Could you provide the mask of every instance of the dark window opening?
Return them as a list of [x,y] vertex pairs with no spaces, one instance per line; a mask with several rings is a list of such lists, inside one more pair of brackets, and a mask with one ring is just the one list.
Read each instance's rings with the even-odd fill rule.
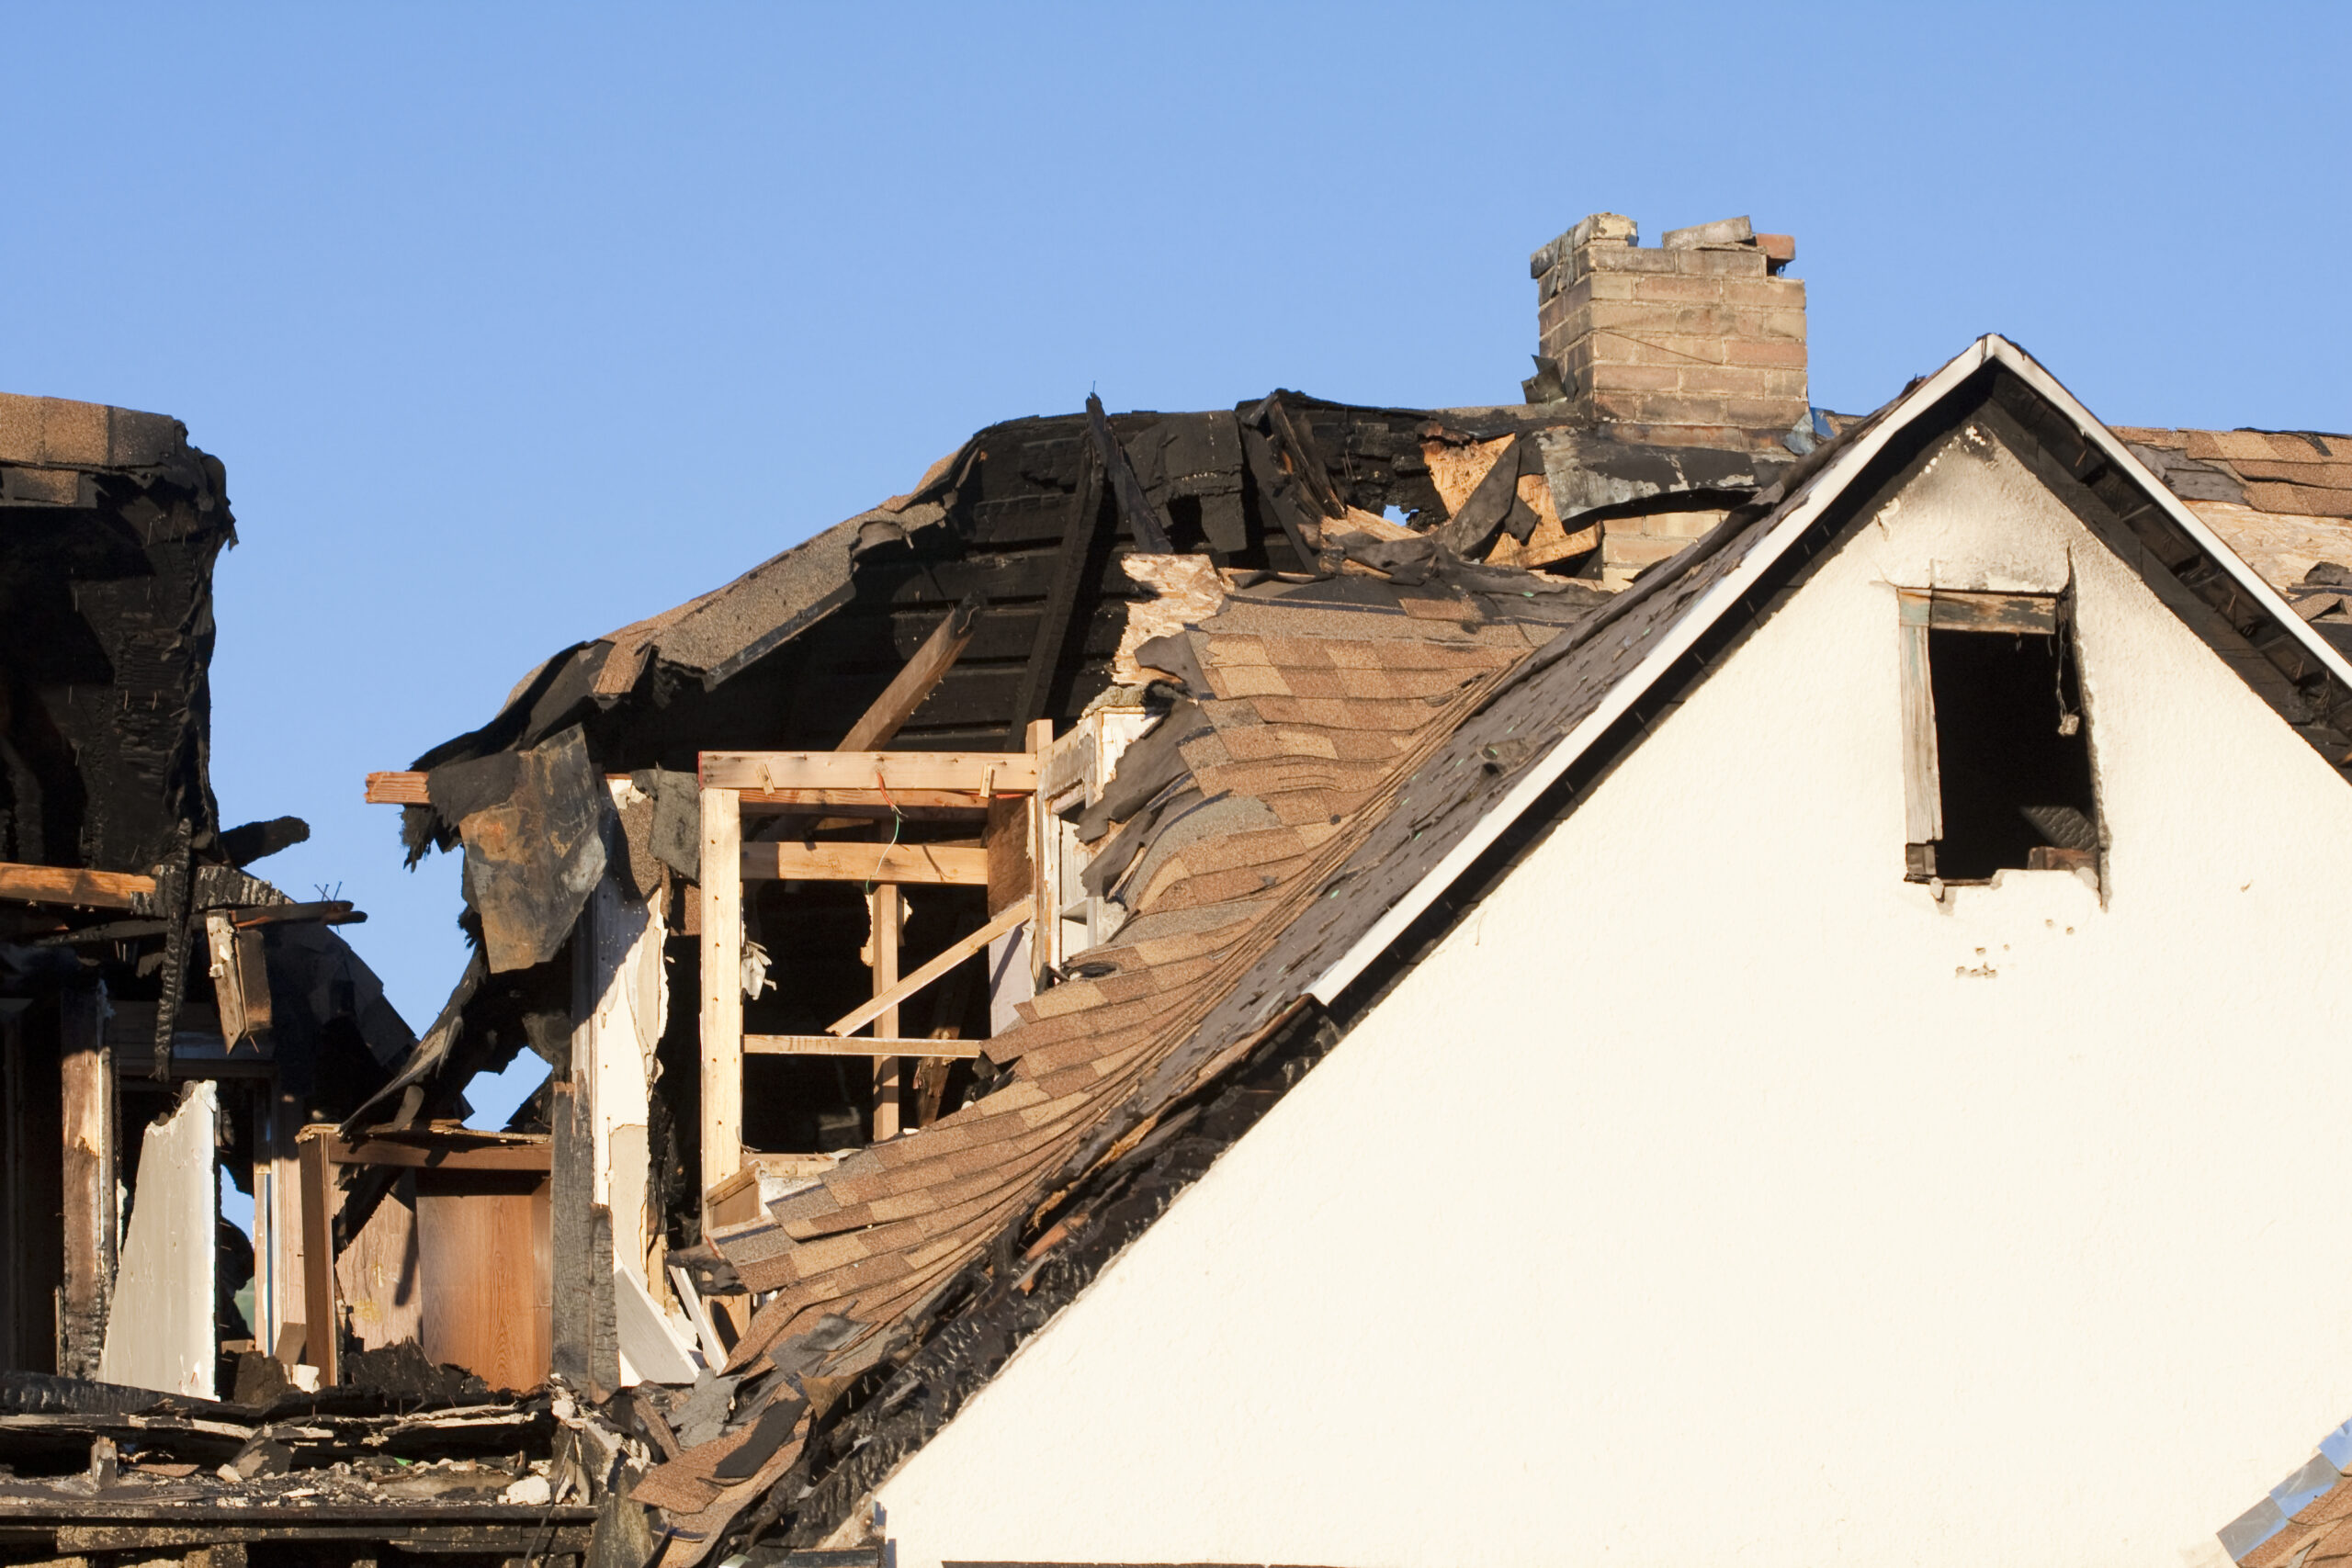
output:
[[1984,880],[2002,869],[2061,869],[2097,864],[2098,837],[2088,738],[2064,618],[2053,635],[1937,628],[1928,632],[1942,833],[1934,846],[1933,873],[1946,881]]

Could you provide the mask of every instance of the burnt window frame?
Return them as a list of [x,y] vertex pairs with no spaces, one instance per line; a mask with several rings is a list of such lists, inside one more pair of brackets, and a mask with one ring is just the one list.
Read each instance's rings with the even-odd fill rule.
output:
[[[1968,590],[1897,588],[1901,659],[1906,882],[1974,886],[1989,884],[1991,877],[1953,878],[1940,874],[1936,851],[1944,839],[1943,784],[1936,713],[1930,634],[1938,632],[2049,637],[2071,671],[2079,697],[2080,666],[2070,589],[2050,594]],[[2094,847],[2086,851],[2053,849],[2032,851],[2026,866],[1998,869],[2089,870],[2103,879],[2106,841],[2099,795],[2096,751],[2087,734],[2088,712],[2078,708],[2089,765],[2088,814],[2094,834]]]

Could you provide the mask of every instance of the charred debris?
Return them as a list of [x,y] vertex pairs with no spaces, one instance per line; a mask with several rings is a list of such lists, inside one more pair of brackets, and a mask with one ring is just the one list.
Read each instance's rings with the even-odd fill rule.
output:
[[[1793,243],[1733,219],[1640,245],[1631,220],[1599,213],[1535,254],[1541,351],[1522,404],[1444,411],[1348,406],[1283,389],[1206,413],[1080,412],[989,426],[898,494],[697,599],[548,658],[486,723],[367,782],[368,799],[398,807],[406,854],[460,853],[471,958],[419,1039],[333,930],[356,910],[289,900],[243,868],[303,832],[291,820],[222,830],[204,775],[210,561],[232,536],[220,468],[159,417],[31,399],[0,399],[0,965],[10,1286],[0,1304],[0,1561],[132,1553],[188,1561],[879,1563],[872,1491],[1335,1043],[1345,1022],[1306,987],[1422,874],[1862,425],[1810,407]],[[2131,432],[2168,479],[2232,507],[2335,469],[2244,433]],[[2271,530],[2313,625],[2352,624],[2341,549]],[[529,1052],[549,1077],[503,1131],[463,1127],[466,1083]],[[209,1247],[216,1168],[254,1192],[254,1286]]]
[[[1354,407],[1281,390],[1209,413],[1082,412],[990,425],[899,494],[695,601],[550,657],[487,723],[367,784],[369,799],[398,806],[407,853],[460,852],[472,957],[437,1018],[414,1039],[334,927],[362,918],[345,904],[293,901],[243,868],[307,832],[292,819],[224,829],[206,777],[211,562],[233,536],[222,469],[167,418],[47,400],[0,400],[0,1012],[6,1045],[6,1371],[0,1391],[0,1557],[333,1561],[876,1561],[863,1496],[1335,1038],[1310,1001],[1244,1018],[1271,991],[1250,973],[1298,923],[1311,874],[1531,653],[1601,623],[1627,583],[1753,502],[1829,433],[1802,400],[1611,409],[1608,377],[1552,323],[1526,404],[1447,411]],[[464,1085],[526,1051],[548,1064],[548,1083],[503,1132],[465,1129]],[[1679,246],[1710,267],[1778,268],[1745,224]],[[220,1230],[212,1186],[221,1168],[256,1201],[250,1268]],[[1593,244],[1632,246],[1630,226],[1538,254],[1549,311]]]
[[[1510,671],[1776,485],[1831,432],[1802,401],[1650,410],[1675,419],[1614,421],[1538,376],[1526,404],[1442,411],[1348,406],[1283,389],[1208,413],[1083,412],[989,426],[896,495],[690,604],[554,654],[488,723],[367,783],[370,800],[399,807],[409,855],[462,853],[472,961],[403,1067],[333,1134],[336,1249],[413,1260],[425,1301],[451,1289],[515,1324],[544,1312],[521,1359],[429,1314],[417,1330],[426,1357],[517,1383],[545,1378],[622,1448],[613,1494],[644,1512],[667,1564],[729,1553],[875,1550],[860,1506],[867,1490],[1329,1044],[1311,1005],[1232,1029],[1233,976],[1285,930],[1307,872]],[[450,1122],[463,1085],[529,1051],[548,1063],[549,1081],[507,1129],[515,1151],[543,1149],[546,1278],[490,1280],[434,1247],[423,1172],[378,1158],[388,1148],[458,1151]],[[361,1292],[345,1297],[345,1344],[374,1348],[398,1314]],[[1707,252],[1772,265],[1745,227]]]

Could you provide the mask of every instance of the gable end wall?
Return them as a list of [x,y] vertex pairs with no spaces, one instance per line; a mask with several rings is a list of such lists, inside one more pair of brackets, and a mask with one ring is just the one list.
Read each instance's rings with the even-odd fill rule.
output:
[[[2339,777],[1982,424],[1948,441],[1391,991],[1345,1041],[881,1492],[900,1559],[1406,1562],[1618,1561],[2177,1563],[2352,1409],[2352,1322],[2324,1305],[2352,1293],[2352,1230],[2333,1196],[2334,1107],[2352,1087],[2332,941],[2352,915],[2352,799]],[[2106,896],[2066,873],[2020,874],[1946,898],[1903,881],[1894,586],[2052,592],[2073,580],[2110,857]],[[2259,1288],[2280,1257],[2298,1261],[2292,1292]]]

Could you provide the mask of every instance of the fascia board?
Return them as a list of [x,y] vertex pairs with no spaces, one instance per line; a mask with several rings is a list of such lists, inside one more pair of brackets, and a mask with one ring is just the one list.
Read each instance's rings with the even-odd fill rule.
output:
[[2199,547],[2220,562],[2235,582],[2279,622],[2319,663],[2348,686],[2352,686],[2352,662],[2312,629],[2273,586],[2264,580],[2071,393],[2024,350],[1996,333],[1980,341],[1989,348],[1989,355],[2012,371],[2075,424],[2079,432],[2131,479]]
[[1327,1007],[1374,961],[1598,740],[1661,680],[1713,625],[1745,596],[1894,436],[1984,365],[1998,340],[1988,336],[1976,343],[1911,390],[1890,413],[1806,482],[1803,494],[1735,569],[1708,590],[1601,702],[1485,814],[1456,846],[1408,890],[1350,950],[1306,987],[1306,992]]

